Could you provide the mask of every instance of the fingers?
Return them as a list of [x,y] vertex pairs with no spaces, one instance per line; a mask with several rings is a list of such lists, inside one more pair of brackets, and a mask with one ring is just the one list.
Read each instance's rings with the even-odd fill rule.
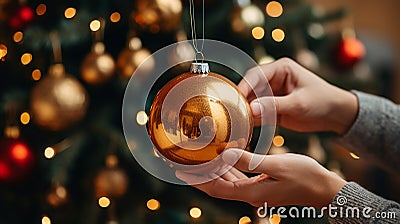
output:
[[[243,150],[237,149],[228,149],[223,152],[222,157],[224,162],[234,166],[239,170],[247,172],[258,173],[263,173],[274,178],[279,177],[279,169],[281,166],[281,162],[277,156],[271,155],[263,155],[251,153]],[[260,161],[256,167],[252,167],[252,161]]]

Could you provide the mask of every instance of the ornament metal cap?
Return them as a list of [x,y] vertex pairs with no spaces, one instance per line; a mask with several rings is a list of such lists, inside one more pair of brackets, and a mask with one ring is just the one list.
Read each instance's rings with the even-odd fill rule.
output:
[[208,63],[199,63],[195,62],[197,63],[192,63],[190,68],[190,72],[196,74],[208,74],[210,71]]

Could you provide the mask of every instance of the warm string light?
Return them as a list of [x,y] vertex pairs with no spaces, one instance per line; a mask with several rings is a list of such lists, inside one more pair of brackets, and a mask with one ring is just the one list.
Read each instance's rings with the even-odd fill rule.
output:
[[250,217],[246,216],[244,216],[239,219],[239,224],[250,224],[251,222],[251,221]]
[[7,48],[4,44],[0,44],[0,60],[4,60],[6,55],[7,55]]
[[23,112],[20,116],[20,120],[23,125],[27,125],[30,121],[31,118],[29,113],[27,112]]
[[157,200],[155,199],[151,199],[147,201],[146,205],[149,210],[155,211],[159,209],[160,207],[160,202]]
[[51,159],[55,157],[56,153],[55,149],[52,147],[47,147],[44,151],[44,155],[46,159]]
[[45,14],[47,10],[47,6],[44,4],[39,4],[36,8],[36,14],[39,16],[41,16]]
[[15,43],[19,43],[22,42],[23,38],[23,32],[19,31],[15,32],[13,36],[13,40]]
[[91,21],[89,26],[91,31],[95,32],[99,30],[101,26],[101,24],[99,20],[94,20],[92,21]]
[[69,19],[73,18],[76,14],[76,9],[72,7],[67,8],[64,12],[64,14],[65,18]]
[[283,30],[278,28],[276,29],[274,29],[271,34],[272,34],[272,37],[274,41],[278,42],[282,42],[284,40],[285,36],[285,34]]
[[280,217],[278,214],[274,214],[270,216],[269,220],[271,224],[279,224],[281,222],[281,218]]
[[264,29],[261,27],[254,27],[252,30],[252,35],[255,39],[259,40],[263,38],[265,33]]
[[139,111],[136,116],[136,120],[138,124],[142,126],[146,125],[148,121],[148,117],[145,111]]
[[33,58],[31,53],[24,53],[21,57],[21,62],[23,65],[27,65],[31,62]]
[[280,147],[284,145],[284,137],[280,135],[276,135],[278,136],[274,136],[273,141],[273,145],[277,147]]
[[110,21],[114,23],[116,23],[120,21],[121,17],[120,13],[118,12],[113,12],[110,16]]
[[349,153],[352,158],[357,160],[361,158],[357,155],[351,152]]
[[283,12],[283,8],[281,4],[282,3],[280,3],[276,1],[270,1],[266,6],[266,11],[267,15],[271,16],[272,17],[277,17],[281,16]]
[[51,221],[49,217],[45,215],[45,216],[42,217],[41,223],[44,224],[51,224]]
[[40,70],[38,69],[34,69],[36,70],[33,70],[31,75],[33,80],[36,81],[40,80],[42,75]]
[[110,199],[106,197],[102,197],[98,199],[98,203],[100,207],[105,208],[109,207],[111,203]]
[[192,218],[197,219],[201,217],[202,213],[201,209],[197,207],[194,207],[190,209],[189,213]]

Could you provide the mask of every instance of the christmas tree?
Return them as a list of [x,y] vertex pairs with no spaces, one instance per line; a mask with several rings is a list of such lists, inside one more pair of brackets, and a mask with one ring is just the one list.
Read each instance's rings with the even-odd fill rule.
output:
[[[140,64],[154,52],[170,44],[192,38],[189,1],[172,0],[166,1],[149,0],[145,1],[101,0],[95,1],[0,0],[0,109],[1,116],[0,127],[5,132],[0,141],[0,223],[160,223],[270,223],[269,218],[261,219],[257,217],[255,208],[244,203],[214,199],[190,187],[170,184],[157,179],[145,171],[134,159],[125,140],[121,120],[122,101],[127,83]],[[260,63],[267,63],[281,57],[291,57],[304,66],[343,88],[354,88],[385,95],[390,82],[390,74],[384,79],[365,74],[367,62],[363,61],[365,46],[357,37],[351,23],[340,23],[334,31],[327,31],[324,24],[334,21],[347,21],[347,10],[343,8],[328,12],[300,0],[262,1],[239,0],[227,1],[193,1],[197,36],[222,41],[238,47]],[[274,138],[270,153],[299,152],[310,155],[329,168],[343,175],[343,167],[350,169],[348,153],[333,153],[336,149],[329,143],[330,134],[300,134],[279,128]],[[187,69],[183,67],[166,75],[154,89],[153,96],[166,82]],[[327,223],[326,219],[310,220],[302,219],[292,220],[286,219],[281,223]],[[184,47],[171,60],[188,59]],[[373,169],[371,179],[376,180],[383,173]],[[234,83],[239,81],[237,76],[228,76]],[[390,176],[385,176],[380,181],[386,183]]]

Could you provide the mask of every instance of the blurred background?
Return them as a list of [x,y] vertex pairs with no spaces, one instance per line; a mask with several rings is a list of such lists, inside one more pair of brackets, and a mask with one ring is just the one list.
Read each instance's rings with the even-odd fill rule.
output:
[[[128,81],[140,63],[160,48],[179,41],[191,39],[189,1],[173,0],[97,0],[62,0],[58,1],[36,0],[0,0],[0,129],[3,134],[0,138],[0,223],[106,223],[110,224],[125,223],[279,223],[277,220],[261,219],[256,216],[256,209],[244,203],[214,199],[190,187],[167,184],[151,176],[136,163],[127,146],[122,132],[121,117],[122,98]],[[260,63],[267,63],[284,56],[290,57],[327,80],[345,89],[355,89],[383,96],[400,103],[400,41],[399,22],[396,18],[400,2],[396,0],[356,0],[352,1],[292,0],[269,1],[265,0],[205,0],[205,38],[220,40],[238,47]],[[269,153],[297,152],[309,155],[329,169],[349,180],[356,181],[366,188],[386,198],[400,201],[400,179],[396,174],[385,171],[333,143],[333,133],[296,133],[278,127]],[[191,46],[178,45],[176,52],[167,59],[172,63],[192,59]],[[194,0],[198,37],[202,35],[202,0]],[[327,219],[287,219],[280,223],[327,223]],[[176,75],[189,69],[184,66],[176,70]],[[222,74],[236,82],[234,75]]]

